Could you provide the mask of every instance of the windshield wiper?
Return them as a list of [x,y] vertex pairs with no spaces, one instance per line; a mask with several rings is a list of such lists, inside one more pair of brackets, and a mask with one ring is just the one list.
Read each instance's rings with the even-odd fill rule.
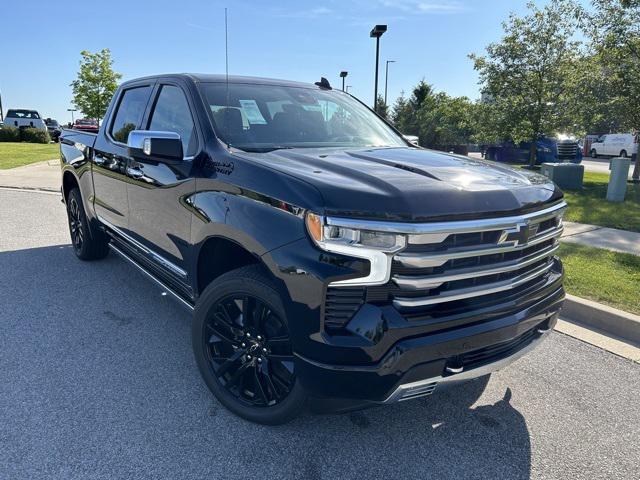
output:
[[274,146],[264,147],[242,146],[243,147],[237,146],[233,146],[246,152],[257,153],[266,153],[278,150],[292,149],[296,147],[288,146]]

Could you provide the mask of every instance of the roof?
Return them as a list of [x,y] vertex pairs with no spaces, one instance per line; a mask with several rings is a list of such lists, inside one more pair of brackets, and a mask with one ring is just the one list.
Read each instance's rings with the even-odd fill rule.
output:
[[[308,83],[292,81],[281,79],[273,79],[269,78],[245,76],[229,75],[228,79],[229,83],[258,84],[313,88],[318,88],[313,81],[320,81],[319,77],[311,82]],[[222,74],[179,73],[172,73],[168,74],[161,74],[132,79],[124,83],[128,83],[146,79],[177,77],[187,78],[197,83],[225,83],[227,79],[226,75]]]

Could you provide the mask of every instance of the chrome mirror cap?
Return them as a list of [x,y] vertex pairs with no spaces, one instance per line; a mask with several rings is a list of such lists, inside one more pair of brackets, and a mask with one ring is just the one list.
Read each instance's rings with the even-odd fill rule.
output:
[[151,157],[165,163],[175,163],[183,161],[183,150],[181,137],[178,133],[165,131],[134,130],[129,133],[127,144],[130,156],[140,158]]

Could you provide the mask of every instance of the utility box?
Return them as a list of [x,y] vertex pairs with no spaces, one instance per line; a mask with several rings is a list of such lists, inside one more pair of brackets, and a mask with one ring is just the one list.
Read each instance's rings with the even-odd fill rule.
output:
[[543,163],[541,167],[541,173],[549,178],[562,189],[581,189],[583,184],[584,170],[584,166],[579,164],[567,163]]
[[610,170],[611,172],[608,186],[606,200],[612,202],[624,202],[627,188],[627,182],[630,165],[630,159],[626,158],[612,158],[610,164]]

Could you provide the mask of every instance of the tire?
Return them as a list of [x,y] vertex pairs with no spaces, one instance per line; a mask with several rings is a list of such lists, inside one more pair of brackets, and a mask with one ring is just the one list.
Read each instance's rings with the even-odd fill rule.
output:
[[620,157],[625,158],[627,158],[627,154],[626,150],[621,150],[620,155]]
[[101,259],[107,256],[109,252],[107,237],[101,232],[90,226],[85,213],[81,195],[78,188],[73,188],[68,195],[66,203],[68,220],[73,249],[77,257],[85,261]]
[[192,340],[195,357],[201,374],[210,391],[228,410],[241,417],[252,422],[270,425],[283,424],[295,418],[305,407],[307,395],[295,374],[293,356],[286,315],[279,295],[259,265],[249,265],[222,275],[205,288],[196,306],[192,328]]
[[597,158],[598,156],[596,149],[591,149],[590,154],[591,157],[593,158]]

